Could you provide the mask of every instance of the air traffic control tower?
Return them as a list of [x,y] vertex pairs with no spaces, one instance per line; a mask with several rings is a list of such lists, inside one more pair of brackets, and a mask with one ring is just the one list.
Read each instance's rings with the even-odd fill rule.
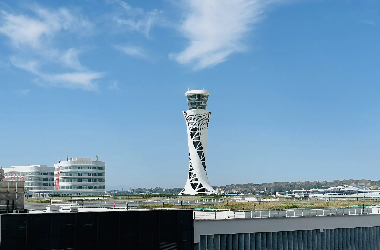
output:
[[206,110],[207,101],[209,96],[209,92],[205,90],[190,90],[185,93],[187,99],[189,110],[183,112],[186,121],[188,138],[189,158],[189,165],[188,178],[184,188],[180,193],[180,195],[185,194],[191,195],[202,194],[214,194],[215,190],[211,186],[208,180],[206,169],[206,159],[207,137],[208,126],[211,113]]

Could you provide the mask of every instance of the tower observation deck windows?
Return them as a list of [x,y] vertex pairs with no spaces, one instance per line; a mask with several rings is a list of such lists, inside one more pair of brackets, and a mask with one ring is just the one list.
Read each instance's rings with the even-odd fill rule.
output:
[[189,110],[196,109],[206,109],[207,102],[208,98],[208,95],[196,94],[192,94],[194,95],[188,95],[187,98]]

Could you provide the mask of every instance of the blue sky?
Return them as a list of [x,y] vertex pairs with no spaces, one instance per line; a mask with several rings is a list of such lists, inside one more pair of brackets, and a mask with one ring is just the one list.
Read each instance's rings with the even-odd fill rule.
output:
[[379,113],[380,45],[380,1],[320,0],[309,1],[265,0],[210,0],[150,1],[89,0],[85,1],[0,1],[0,166],[35,164],[53,165],[60,157],[94,157],[98,153],[99,159],[107,162],[106,186],[143,187],[183,187],[186,181],[188,166],[186,127],[182,112],[188,108],[184,94],[188,89],[206,89],[210,91],[208,110],[212,112],[209,128],[207,162],[209,180],[212,185],[222,185],[234,183],[348,179],[380,179],[380,118]]

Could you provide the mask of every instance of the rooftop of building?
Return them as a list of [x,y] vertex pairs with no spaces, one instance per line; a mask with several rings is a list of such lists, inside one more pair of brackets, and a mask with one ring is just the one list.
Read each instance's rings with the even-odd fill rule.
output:
[[3,168],[5,173],[10,172],[12,172],[17,171],[15,172],[29,171],[33,170],[38,171],[46,171],[50,170],[50,171],[54,170],[54,167],[49,167],[46,165],[25,165],[23,166],[12,166],[7,168]]
[[198,94],[208,96],[210,95],[209,91],[205,90],[188,90],[185,94],[186,96]]
[[97,154],[95,160],[93,160],[89,157],[83,157],[73,158],[69,158],[69,157],[67,154],[66,161],[65,160],[61,160],[60,158],[59,163],[86,163],[97,162],[101,162],[103,161],[99,161],[98,156]]

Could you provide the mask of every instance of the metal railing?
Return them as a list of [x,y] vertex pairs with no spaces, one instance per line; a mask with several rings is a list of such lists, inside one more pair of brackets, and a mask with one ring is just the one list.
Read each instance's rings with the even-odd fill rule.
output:
[[213,220],[236,219],[242,219],[283,218],[290,217],[288,218],[301,217],[307,217],[330,216],[355,216],[363,215],[372,214],[372,208],[328,208],[324,209],[299,209],[277,210],[241,210],[233,211],[229,210],[201,211],[193,211],[193,218],[197,220]]

